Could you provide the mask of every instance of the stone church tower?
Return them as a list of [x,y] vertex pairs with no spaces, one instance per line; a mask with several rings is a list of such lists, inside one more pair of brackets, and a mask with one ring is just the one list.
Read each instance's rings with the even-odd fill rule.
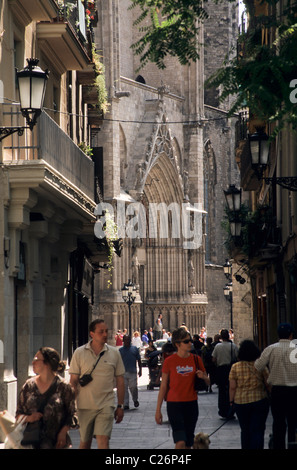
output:
[[[226,233],[222,227],[222,221],[225,216],[225,202],[224,191],[232,184],[240,188],[240,173],[235,156],[235,149],[238,144],[239,137],[238,126],[238,116],[227,117],[227,113],[232,107],[232,97],[222,102],[220,98],[221,88],[210,88],[204,86],[204,111],[205,121],[203,138],[204,150],[204,194],[205,200],[204,207],[207,213],[206,220],[206,243],[205,247],[206,279],[208,301],[207,312],[207,332],[211,337],[222,328],[232,328],[234,332],[234,340],[238,344],[242,339],[253,336],[252,325],[250,294],[251,287],[248,276],[244,276],[246,284],[239,284],[236,279],[236,273],[243,267],[238,265],[232,259],[232,278],[233,290],[232,297],[224,298],[223,291],[224,287],[228,281],[224,275],[222,267],[229,256],[224,244]],[[204,26],[204,76],[206,80],[220,67],[225,59],[230,53],[237,54],[237,38],[240,21],[239,14],[239,5],[225,1],[220,3],[208,2],[205,6],[209,16]]]
[[[125,222],[126,233],[123,239],[123,250],[120,258],[114,256],[112,273],[102,269],[96,278],[98,288],[95,303],[96,315],[104,316],[112,332],[128,327],[128,308],[122,299],[121,288],[130,278],[138,287],[137,298],[132,307],[132,330],[148,328],[153,325],[159,313],[163,313],[163,326],[170,331],[185,321],[192,333],[198,333],[206,321],[207,299],[205,277],[204,201],[203,164],[204,157],[203,134],[204,97],[203,80],[203,48],[200,61],[189,66],[181,66],[176,58],[168,58],[166,69],[161,71],[154,64],[148,64],[138,72],[139,58],[132,53],[131,44],[137,40],[139,32],[133,23],[137,16],[137,10],[128,8],[131,2],[127,0],[107,0],[98,3],[98,25],[95,29],[96,48],[105,65],[107,90],[109,95],[110,107],[102,122],[100,130],[94,131],[92,146],[100,149],[103,174],[101,189],[103,201],[112,204],[116,214],[120,201],[127,215],[135,203],[140,209],[144,230],[131,237],[127,232],[128,216]],[[161,205],[167,209],[174,208],[152,220],[152,209]],[[197,233],[199,240],[192,245],[190,235]],[[168,220],[168,233],[161,231]],[[188,223],[189,233],[185,233],[185,227]],[[188,222],[183,225],[183,215]]]

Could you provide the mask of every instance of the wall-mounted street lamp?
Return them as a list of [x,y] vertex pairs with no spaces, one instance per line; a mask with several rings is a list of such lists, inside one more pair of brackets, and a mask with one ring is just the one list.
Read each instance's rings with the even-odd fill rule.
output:
[[240,218],[241,198],[241,189],[236,188],[235,185],[230,185],[228,190],[224,191],[225,196],[230,215],[229,219],[231,235],[234,237],[239,237],[241,233],[241,226],[242,226]]
[[268,135],[264,131],[264,127],[257,127],[255,133],[249,136],[249,143],[251,156],[251,160],[252,168],[259,180],[263,178],[266,184],[277,184],[288,190],[293,191],[297,191],[297,176],[289,177],[275,177],[277,176],[269,177],[263,177],[263,174],[268,164],[270,146],[269,139]]
[[223,264],[224,273],[226,277],[226,278],[230,280],[232,277],[232,264],[227,258],[226,261],[224,265]]
[[240,283],[240,284],[244,284],[246,281],[246,279],[241,276],[242,275],[236,274],[235,277],[236,281]]
[[268,135],[264,131],[264,127],[257,127],[255,133],[249,136],[249,142],[251,157],[251,161],[252,167],[258,178],[261,178],[263,173],[267,166],[268,162],[270,144]]
[[39,61],[38,59],[27,59],[28,65],[22,70],[17,72],[17,77],[19,92],[21,113],[25,117],[28,127],[24,126],[6,127],[0,127],[0,141],[14,133],[18,133],[19,136],[23,135],[24,129],[28,128],[32,131],[42,110],[48,76],[49,74],[48,70],[44,71],[37,65]]
[[[229,281],[232,281],[232,264],[227,258],[226,261],[224,265],[223,264],[224,273],[226,277]],[[246,281],[245,277],[244,279],[240,274],[237,273],[243,268],[240,268],[235,274],[234,276],[237,282],[241,283],[239,284],[244,284]],[[230,291],[229,285],[228,283],[225,287],[226,289],[226,293],[224,290],[224,294],[227,296],[228,296]]]
[[122,290],[122,297],[125,302],[128,306],[129,312],[129,333],[130,337],[132,335],[131,312],[131,307],[134,302],[136,298],[136,287],[129,278],[129,282],[124,284]]

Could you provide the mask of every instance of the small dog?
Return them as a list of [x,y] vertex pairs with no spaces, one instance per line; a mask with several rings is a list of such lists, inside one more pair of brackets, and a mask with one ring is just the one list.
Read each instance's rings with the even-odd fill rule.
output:
[[194,440],[193,449],[209,449],[210,440],[208,434],[202,433],[204,432],[200,432],[195,436]]

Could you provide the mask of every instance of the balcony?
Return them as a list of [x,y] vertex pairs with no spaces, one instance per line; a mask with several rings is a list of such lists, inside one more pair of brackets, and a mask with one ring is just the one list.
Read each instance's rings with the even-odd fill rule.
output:
[[[10,216],[9,220],[10,228],[25,228],[29,226],[33,229],[32,216],[40,214],[41,218],[34,222],[34,230],[41,229],[47,230],[47,218],[51,223],[52,231],[47,233],[48,240],[55,241],[59,239],[55,224],[60,227],[61,231],[84,245],[89,260],[93,263],[109,263],[109,250],[105,240],[100,240],[94,236],[94,225],[96,221],[95,211],[95,172],[94,163],[46,113],[42,112],[32,132],[26,128],[23,135],[13,134],[2,141],[2,165],[6,171],[10,194]],[[4,122],[5,126],[23,126],[24,122],[18,107],[10,105],[1,105],[6,109],[3,113]]]
[[99,128],[103,123],[103,114],[99,107],[100,106],[89,104],[88,105],[88,123],[91,127],[95,128]]
[[87,70],[91,63],[92,37],[90,33],[90,29],[87,29],[86,14],[84,6],[81,1],[76,0],[71,2],[59,2],[60,7],[53,21],[41,21],[36,26],[37,39],[41,50],[45,53],[61,74],[69,70]]
[[96,105],[98,102],[98,89],[94,86],[89,86],[83,85],[82,90],[82,97],[84,102],[88,104],[91,104]]
[[83,152],[79,148],[65,132],[57,125],[44,111],[41,116],[38,128],[39,134],[39,158],[44,160],[73,184],[81,191],[91,199],[94,199],[94,187],[92,183],[94,182],[94,165],[91,159]]
[[[50,117],[47,113],[42,112],[37,124],[32,133],[27,128],[23,136],[13,135],[3,141],[3,163],[8,164],[10,169],[14,166],[13,172],[19,183],[23,182],[39,191],[46,189],[53,198],[64,198],[74,207],[77,203],[81,210],[94,211],[94,163]],[[8,105],[3,113],[6,125],[16,126],[23,125],[22,118],[18,108]]]
[[45,22],[37,24],[37,37],[40,48],[47,56],[57,69],[62,74],[70,70],[82,70],[90,63],[90,59],[84,46],[78,37],[75,31],[70,23],[61,21],[51,23]]
[[89,64],[82,70],[77,71],[77,77],[79,84],[83,85],[84,86],[93,86],[96,76],[95,66],[92,62],[92,64]]
[[20,22],[25,25],[29,24],[32,21],[50,21],[58,16],[59,8],[56,0],[40,0],[36,1],[28,0],[10,0],[9,4],[12,11],[15,17],[17,17]]

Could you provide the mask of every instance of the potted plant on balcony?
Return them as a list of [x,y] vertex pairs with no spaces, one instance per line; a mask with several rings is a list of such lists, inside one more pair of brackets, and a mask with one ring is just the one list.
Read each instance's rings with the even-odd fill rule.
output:
[[87,144],[84,142],[82,142],[78,145],[79,147],[87,156],[92,157],[93,155],[93,148],[91,147]]
[[108,96],[106,88],[105,79],[105,69],[104,65],[100,60],[100,58],[96,51],[94,43],[93,45],[92,52],[92,56],[94,63],[95,71],[95,75],[94,86],[97,91],[97,96],[98,98],[97,103],[99,111],[103,113],[103,114],[107,112],[109,104],[107,98]]
[[69,2],[64,2],[64,0],[58,0],[59,12],[59,20],[65,21],[63,20],[69,20],[73,12],[77,7],[76,8],[76,4]]
[[87,24],[89,27],[90,23],[93,25],[97,22],[98,18],[96,4],[95,0],[91,0],[87,2],[86,11],[86,16]]
[[108,261],[108,270],[110,277],[107,282],[107,288],[111,287],[112,283],[112,276],[114,267],[113,264],[113,257],[115,253],[120,256],[122,248],[122,239],[119,239],[118,232],[118,227],[114,220],[114,217],[110,214],[108,210],[105,210],[104,217],[103,230],[105,234],[105,238],[101,239],[105,247],[107,253]]
[[89,10],[95,10],[96,8],[96,4],[95,0],[90,0],[87,2],[87,6]]

